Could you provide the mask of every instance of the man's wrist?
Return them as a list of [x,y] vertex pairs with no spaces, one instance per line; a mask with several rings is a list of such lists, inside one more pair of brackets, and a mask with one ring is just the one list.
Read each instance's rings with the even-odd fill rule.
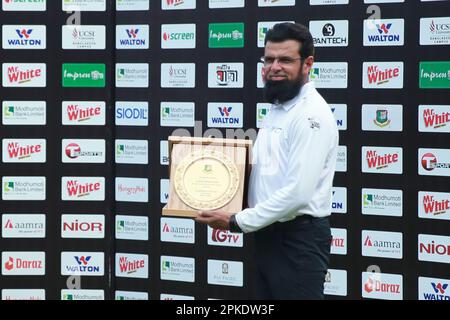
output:
[[242,231],[240,227],[237,222],[236,218],[236,214],[234,214],[230,216],[229,223],[229,228],[230,232],[235,233],[242,233]]

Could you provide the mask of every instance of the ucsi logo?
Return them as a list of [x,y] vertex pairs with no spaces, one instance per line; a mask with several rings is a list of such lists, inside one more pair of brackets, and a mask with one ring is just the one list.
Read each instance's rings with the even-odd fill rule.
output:
[[143,259],[128,260],[128,257],[121,257],[120,256],[119,261],[120,272],[129,274],[134,273],[141,269],[145,267],[145,260]]
[[436,113],[435,109],[427,108],[425,109],[424,109],[422,114],[425,126],[426,127],[432,127],[436,129],[442,127],[446,126],[450,121],[450,112],[446,112]]
[[241,234],[232,233],[227,230],[225,230],[213,229],[212,234],[212,241],[222,243],[231,243],[235,244],[239,241],[242,236]]
[[8,154],[9,158],[12,159],[22,159],[31,157],[33,154],[37,154],[42,152],[42,144],[29,144],[21,145],[17,142],[12,142],[7,144]]
[[399,294],[401,293],[399,284],[391,284],[386,282],[382,282],[382,281],[369,276],[369,277],[364,285],[364,288],[365,292],[370,293],[376,292],[383,293],[388,293]]
[[383,155],[379,155],[376,150],[367,150],[366,155],[366,160],[369,168],[373,168],[380,169],[385,168],[392,164],[397,163],[399,160],[399,154],[397,153],[387,153]]
[[433,195],[425,194],[423,197],[423,205],[425,213],[428,214],[437,215],[445,213],[446,211],[450,209],[450,200],[448,199],[439,200],[439,201],[435,200]]
[[8,272],[9,271],[16,269],[42,269],[42,261],[38,260],[27,260],[19,258],[14,259],[13,257],[9,257],[7,261],[5,263],[5,268]]

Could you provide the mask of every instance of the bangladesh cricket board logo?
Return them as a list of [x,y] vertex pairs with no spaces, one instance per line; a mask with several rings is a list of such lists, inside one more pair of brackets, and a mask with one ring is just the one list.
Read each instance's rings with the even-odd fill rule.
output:
[[376,113],[376,117],[374,120],[375,125],[376,125],[379,127],[384,127],[388,126],[391,122],[391,121],[388,117],[388,110],[382,109],[384,110],[377,110]]

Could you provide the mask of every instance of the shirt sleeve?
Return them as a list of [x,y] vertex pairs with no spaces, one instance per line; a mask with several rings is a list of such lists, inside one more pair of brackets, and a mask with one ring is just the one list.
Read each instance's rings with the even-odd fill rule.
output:
[[256,204],[254,208],[249,208],[239,212],[236,216],[236,220],[241,229],[246,233],[256,231],[300,210],[309,204],[319,183],[326,159],[329,153],[334,139],[329,128],[317,118],[311,118],[307,116],[303,116],[297,120],[293,121],[288,132],[288,138],[290,142],[286,171],[282,178],[285,182],[284,186],[275,192],[264,201]]

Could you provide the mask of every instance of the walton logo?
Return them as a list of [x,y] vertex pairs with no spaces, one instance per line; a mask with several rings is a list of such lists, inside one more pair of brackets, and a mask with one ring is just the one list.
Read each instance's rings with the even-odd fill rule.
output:
[[440,114],[436,114],[434,109],[424,109],[423,112],[423,118],[425,125],[425,127],[429,127],[438,128],[446,126],[450,121],[450,112],[443,112]]
[[79,184],[77,180],[69,180],[66,185],[67,191],[69,196],[75,197],[81,197],[89,195],[92,192],[99,191],[101,186],[100,182],[92,183]]
[[388,24],[382,23],[384,24],[376,24],[379,34],[377,35],[368,35],[368,40],[371,42],[399,42],[400,40],[400,35],[396,34],[389,34],[390,30],[392,26],[392,23],[386,23]]
[[86,266],[88,264],[91,258],[91,256],[82,256],[80,257],[76,256],[74,257],[76,261],[79,264],[77,265],[83,266],[81,265]]
[[377,151],[372,150],[368,150],[366,153],[366,158],[369,168],[383,169],[384,168],[399,161],[399,157],[398,153],[397,153],[390,154],[388,153],[384,155],[379,155],[378,156]]
[[73,256],[76,261],[77,265],[67,266],[66,267],[67,271],[71,273],[84,272],[90,273],[92,272],[96,272],[96,273],[100,272],[100,268],[99,266],[95,266],[89,265],[91,261],[92,256]]
[[14,159],[16,158],[20,160],[21,159],[28,158],[32,156],[33,154],[37,154],[41,152],[42,150],[42,146],[41,144],[20,146],[18,142],[10,142],[12,143],[8,143],[8,155],[10,159]]
[[70,121],[82,122],[83,121],[88,120],[94,117],[102,115],[101,114],[101,108],[99,107],[87,107],[83,109],[77,105],[68,105],[67,110],[68,117]]
[[379,67],[376,65],[372,65],[367,67],[367,73],[369,84],[374,84],[381,85],[387,83],[392,79],[398,78],[400,75],[400,69],[396,67],[397,68],[388,68],[384,70],[379,70]]
[[225,243],[223,242],[231,243],[236,243],[239,241],[240,235],[231,233],[229,231],[225,230],[223,230],[213,229],[212,236],[212,240],[215,242]]
[[40,46],[42,43],[42,41],[38,39],[37,40],[33,39],[30,39],[30,35],[32,34],[33,30],[34,29],[17,29],[15,30],[19,38],[20,39],[8,39],[8,44],[12,46]]
[[120,256],[119,261],[120,272],[129,274],[137,272],[140,269],[145,267],[145,261],[142,259],[132,261],[128,261],[128,257],[121,257]]
[[437,215],[446,213],[450,208],[450,200],[446,199],[439,201],[434,200],[434,196],[430,195],[424,195],[423,200],[423,204],[424,210],[426,214],[431,213],[429,214]]
[[431,284],[435,293],[440,294],[445,294],[445,292],[448,286],[448,284],[444,284],[440,283],[437,284],[433,282]]
[[23,71],[20,70],[18,66],[13,66],[7,68],[9,82],[12,84],[16,83],[21,84],[32,81],[34,79],[38,78],[42,76],[42,69],[40,68],[30,69]]
[[221,115],[224,116],[229,117],[230,115],[231,110],[232,112],[232,107],[220,107],[218,108]]
[[384,283],[379,280],[376,280],[371,277],[369,277],[366,282],[364,286],[364,290],[368,293],[376,292],[391,293],[396,293],[400,294],[400,285],[396,284],[392,284]]
[[126,29],[126,32],[128,36],[128,39],[120,39],[120,45],[127,46],[145,46],[146,42],[145,39],[137,39],[138,35],[139,29]]

